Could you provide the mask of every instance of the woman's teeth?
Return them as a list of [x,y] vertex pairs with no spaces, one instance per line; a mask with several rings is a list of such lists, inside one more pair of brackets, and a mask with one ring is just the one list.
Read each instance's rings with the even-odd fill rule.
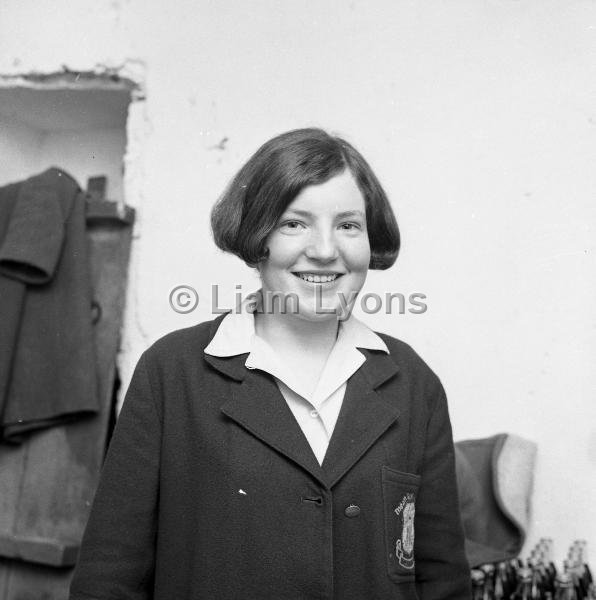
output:
[[307,274],[299,273],[298,276],[302,279],[309,282],[321,283],[334,281],[337,278],[338,274],[329,275],[325,275]]

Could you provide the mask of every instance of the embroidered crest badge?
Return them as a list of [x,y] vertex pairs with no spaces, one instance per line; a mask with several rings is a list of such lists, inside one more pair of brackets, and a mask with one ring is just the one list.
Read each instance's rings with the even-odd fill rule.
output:
[[399,504],[394,511],[400,521],[401,529],[401,535],[397,538],[395,546],[396,557],[400,565],[406,569],[414,569],[414,527],[415,505],[415,498],[413,493],[406,493],[403,497]]

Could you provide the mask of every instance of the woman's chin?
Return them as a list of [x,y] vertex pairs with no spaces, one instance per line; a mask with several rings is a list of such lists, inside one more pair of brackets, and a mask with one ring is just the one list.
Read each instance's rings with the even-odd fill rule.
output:
[[305,303],[302,303],[298,312],[296,313],[298,317],[304,320],[315,322],[326,322],[330,320],[337,320],[340,308],[341,307],[320,307],[310,306]]

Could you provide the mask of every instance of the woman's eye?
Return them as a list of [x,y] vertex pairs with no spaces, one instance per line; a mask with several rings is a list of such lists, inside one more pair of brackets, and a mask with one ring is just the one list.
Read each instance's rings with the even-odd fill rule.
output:
[[361,228],[360,224],[352,222],[341,223],[340,228],[342,229],[350,231],[351,230],[357,230],[361,229]]
[[281,223],[280,222],[279,228],[282,230],[292,232],[292,233],[300,230],[303,228],[303,224],[301,222],[297,221],[293,221],[289,220],[291,221],[285,221]]

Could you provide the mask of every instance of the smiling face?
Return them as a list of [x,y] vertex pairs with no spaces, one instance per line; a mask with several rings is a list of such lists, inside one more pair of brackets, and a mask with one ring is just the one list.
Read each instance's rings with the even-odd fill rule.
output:
[[340,312],[340,293],[348,303],[362,287],[366,278],[371,255],[367,230],[364,198],[348,169],[324,183],[305,187],[288,206],[267,239],[268,257],[258,265],[263,293],[295,294],[299,300],[299,317],[310,320],[337,318],[329,309]]

